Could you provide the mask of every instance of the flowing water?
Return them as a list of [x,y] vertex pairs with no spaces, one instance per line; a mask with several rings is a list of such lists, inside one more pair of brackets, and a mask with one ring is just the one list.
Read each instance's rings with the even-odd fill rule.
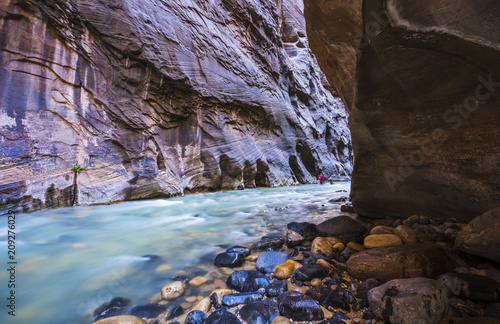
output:
[[[129,202],[114,205],[79,207],[16,215],[16,308],[15,317],[8,315],[7,299],[11,290],[7,287],[10,274],[5,270],[0,272],[0,282],[2,295],[0,323],[24,323],[48,324],[91,323],[93,309],[114,297],[119,296],[131,299],[134,304],[146,304],[150,298],[175,276],[182,275],[190,277],[207,271],[200,271],[200,266],[211,267],[215,254],[235,244],[248,246],[257,241],[264,235],[285,235],[286,224],[292,221],[311,221],[316,223],[339,214],[340,204],[328,202],[333,198],[347,196],[350,185],[349,181],[329,184],[257,189],[189,195],[170,199]],[[6,217],[0,217],[0,239],[2,267],[7,268],[8,245],[7,240],[8,222]],[[157,255],[153,259],[146,255]]]

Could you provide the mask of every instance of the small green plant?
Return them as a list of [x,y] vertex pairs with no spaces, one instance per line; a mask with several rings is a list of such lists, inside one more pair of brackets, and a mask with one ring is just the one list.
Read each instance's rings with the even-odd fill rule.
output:
[[77,179],[78,173],[84,169],[82,166],[78,165],[74,165],[71,169],[71,170],[74,174],[73,183],[73,197],[72,201],[71,206],[75,205],[77,202],[77,192],[78,194],[77,187]]
[[85,169],[79,165],[76,165],[72,167],[71,170],[72,171],[76,173],[80,172],[81,171]]

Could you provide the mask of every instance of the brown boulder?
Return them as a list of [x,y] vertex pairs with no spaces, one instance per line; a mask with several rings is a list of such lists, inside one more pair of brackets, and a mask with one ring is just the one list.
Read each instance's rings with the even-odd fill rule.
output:
[[354,254],[347,262],[347,267],[349,274],[353,277],[361,280],[365,280],[369,278],[375,278],[384,282],[395,279],[422,277],[434,278],[453,269],[455,263],[448,253],[446,249],[437,245],[431,244],[416,243],[414,244],[408,244],[392,247],[384,247],[367,250]]
[[464,227],[458,234],[455,241],[455,246],[459,249],[465,252],[492,260],[496,262],[500,262],[500,208],[496,208],[485,213],[475,218]]

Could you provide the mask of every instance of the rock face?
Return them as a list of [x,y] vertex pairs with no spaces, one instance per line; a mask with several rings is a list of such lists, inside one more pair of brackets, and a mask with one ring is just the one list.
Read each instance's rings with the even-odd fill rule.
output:
[[[333,178],[349,175],[352,168],[352,154],[345,112],[341,100],[332,96],[322,85],[329,85],[310,53],[306,36],[302,2],[297,0],[227,1],[145,1],[119,0],[110,2],[93,0],[11,0],[0,3],[0,180],[0,208],[27,211],[70,205],[74,202],[85,204],[170,196],[185,192],[242,188],[311,181],[320,173]],[[76,191],[73,185],[74,173],[69,170],[77,164],[85,169],[78,173]]]
[[490,13],[500,11],[500,2],[492,0],[467,1],[443,0],[402,0],[340,1],[305,0],[305,13],[310,46],[327,77],[344,100],[350,113],[349,120],[356,159],[352,179],[352,201],[356,213],[372,217],[407,217],[416,213],[436,217],[455,217],[466,221],[500,205],[500,155],[498,149],[500,130],[497,126],[500,119],[500,64],[500,18]]

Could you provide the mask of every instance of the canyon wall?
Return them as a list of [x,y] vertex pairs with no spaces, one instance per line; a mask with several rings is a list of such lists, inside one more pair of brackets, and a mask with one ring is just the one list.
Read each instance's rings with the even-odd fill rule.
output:
[[413,214],[421,214],[438,217],[455,217],[468,220],[500,205],[500,15],[500,2],[493,0],[468,1],[464,0],[305,0],[305,14],[310,45],[327,77],[344,100],[348,109],[355,159],[352,181],[352,198],[355,212],[372,217],[407,217]]
[[[221,0],[67,0],[9,0],[0,2],[0,213],[8,210],[31,211],[68,205],[106,203],[128,200],[171,196],[189,192],[311,182],[322,172],[332,180],[349,176],[352,170],[352,149],[345,110],[341,100],[324,89],[330,86],[311,54],[306,36],[302,0],[239,0],[235,1]],[[85,169],[77,173],[70,170],[78,164]],[[76,197],[73,185],[75,174],[77,178]]]

